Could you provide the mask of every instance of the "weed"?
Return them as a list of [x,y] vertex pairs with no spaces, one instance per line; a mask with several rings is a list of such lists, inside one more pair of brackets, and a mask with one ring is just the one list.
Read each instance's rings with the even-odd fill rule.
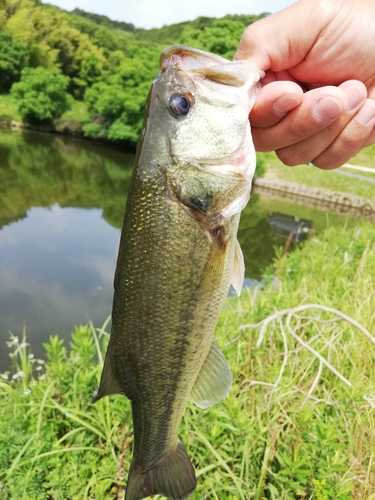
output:
[[[221,315],[216,332],[217,339],[229,361],[234,375],[234,385],[226,400],[204,411],[189,403],[184,416],[179,435],[196,467],[198,482],[195,500],[325,500],[374,499],[375,469],[375,350],[371,334],[375,329],[375,228],[365,225],[361,231],[329,229],[321,237],[309,241],[301,248],[275,262],[274,268],[266,273],[264,287],[245,291],[239,299],[229,299]],[[122,499],[132,452],[132,425],[130,404],[126,398],[113,396],[91,405],[93,390],[98,384],[108,339],[107,323],[100,329],[91,325],[74,327],[69,348],[58,337],[51,337],[45,348],[47,363],[35,359],[30,351],[24,330],[21,341],[12,336],[9,342],[13,366],[11,371],[0,378],[0,494],[2,499],[45,500]],[[250,324],[254,327],[239,328]]]

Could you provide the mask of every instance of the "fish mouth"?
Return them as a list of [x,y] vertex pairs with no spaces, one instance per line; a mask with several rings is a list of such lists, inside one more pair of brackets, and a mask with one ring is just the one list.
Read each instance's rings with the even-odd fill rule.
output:
[[207,79],[229,86],[240,87],[247,83],[251,80],[251,85],[264,76],[264,72],[251,66],[249,62],[242,60],[230,61],[218,55],[209,53],[199,49],[193,48],[183,45],[177,44],[164,49],[160,57],[160,66],[163,72],[171,65],[182,71],[195,73],[200,75]]
[[209,53],[202,50],[179,44],[176,44],[168,47],[162,51],[160,58],[160,65],[161,69],[165,69],[169,65],[184,66],[185,69],[189,69],[191,70],[205,66],[212,66],[218,64],[228,63],[228,60],[218,55]]

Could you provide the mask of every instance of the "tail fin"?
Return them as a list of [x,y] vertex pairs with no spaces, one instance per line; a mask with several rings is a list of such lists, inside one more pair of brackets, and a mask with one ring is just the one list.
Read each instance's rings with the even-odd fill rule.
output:
[[166,497],[170,500],[186,500],[191,496],[195,489],[197,483],[194,469],[187,454],[186,450],[183,444],[179,441],[175,451],[165,456],[158,465],[151,469],[144,471],[142,467],[131,464],[125,496],[125,500],[139,500],[152,495],[160,494]]

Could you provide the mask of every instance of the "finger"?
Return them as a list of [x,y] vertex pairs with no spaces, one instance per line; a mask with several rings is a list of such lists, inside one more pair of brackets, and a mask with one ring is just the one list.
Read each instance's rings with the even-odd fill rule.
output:
[[[375,124],[372,129],[363,146],[363,147],[367,147],[375,143]],[[368,97],[374,100],[375,100],[375,86],[368,88]]]
[[[259,68],[265,70],[281,71],[295,66],[303,60],[315,42],[322,23],[321,15],[318,16],[313,2],[297,2],[289,7],[250,25],[244,32],[234,59],[248,59]],[[300,19],[307,19],[311,21],[305,25],[302,33],[295,28]]]
[[277,81],[288,81],[297,83],[300,87],[306,84],[301,84],[301,82],[294,78],[294,76],[290,74],[290,72],[286,70],[276,72],[270,70],[266,71],[265,70],[265,75],[261,80],[262,85],[264,85]]
[[363,147],[367,147],[373,144],[375,144],[375,125],[374,125],[369,135],[363,145]]
[[[280,159],[288,165],[293,166],[315,160],[326,150],[332,151],[331,146],[342,133],[344,138],[353,131],[349,124],[356,113],[362,106],[366,99],[367,92],[365,87],[361,82],[353,81],[347,81],[339,87],[345,94],[347,98],[347,103],[346,108],[333,122],[309,137],[288,147],[280,149],[277,153]],[[370,131],[362,131],[367,134],[363,137],[358,135],[360,131],[354,128],[355,134],[353,138],[353,145],[359,141],[361,146]],[[335,161],[333,157],[328,158],[333,168],[340,166],[344,151],[340,153]],[[345,152],[350,156],[352,147]],[[324,157],[320,157],[318,161],[322,161]],[[323,103],[318,101],[318,105]],[[321,100],[324,104],[325,99]],[[316,104],[314,106],[316,111]]]
[[261,151],[269,151],[276,150],[297,144],[313,136],[321,130],[325,129],[329,125],[342,113],[347,106],[347,97],[343,90],[336,87],[325,87],[321,89],[314,89],[304,94],[302,103],[297,107],[293,109],[277,124],[267,129],[253,127],[253,139],[256,150]]
[[334,169],[344,164],[359,152],[366,144],[368,139],[372,133],[375,122],[375,101],[371,99],[367,99],[363,105],[337,138],[319,155],[313,159],[313,163],[318,167],[325,170]]
[[303,99],[303,91],[297,83],[282,81],[274,81],[261,88],[254,107],[251,112],[250,117],[250,121],[253,126],[262,128],[269,127],[277,123],[291,110],[300,104]]

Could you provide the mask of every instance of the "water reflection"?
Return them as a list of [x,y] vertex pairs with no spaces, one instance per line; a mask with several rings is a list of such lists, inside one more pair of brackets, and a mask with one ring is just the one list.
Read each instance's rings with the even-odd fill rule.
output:
[[31,207],[50,206],[57,202],[61,207],[102,208],[103,218],[110,224],[116,227],[121,227],[123,210],[130,179],[133,156],[102,145],[46,134],[25,133],[0,130],[0,228],[9,223],[26,217],[26,213]]
[[0,232],[0,309],[1,327],[0,340],[1,344],[0,364],[6,364],[5,339],[9,330],[16,334],[20,333],[25,322],[29,340],[38,350],[50,334],[59,334],[64,338],[74,324],[87,323],[88,319],[99,325],[110,314],[112,298],[112,284],[120,233],[119,229],[114,228],[106,223],[101,217],[101,209],[86,210],[60,207],[54,204],[49,210],[42,208],[32,208],[27,215],[27,219],[7,226]]
[[[47,341],[49,335],[58,333],[62,338],[68,338],[73,325],[92,320],[97,327],[104,322],[111,310],[113,291],[112,285],[123,214],[133,161],[133,156],[107,146],[56,136],[0,130],[0,373],[9,365],[8,351],[5,344],[10,331],[20,336],[24,323],[35,354],[42,355],[42,341]],[[279,212],[314,221],[314,227],[319,231],[329,224],[354,224],[355,220],[347,220],[342,216],[330,215],[328,219],[326,212],[254,194],[242,215],[238,237],[244,254],[248,282],[259,280],[263,269],[273,262],[276,248],[286,241],[273,233],[267,222],[269,212]]]

